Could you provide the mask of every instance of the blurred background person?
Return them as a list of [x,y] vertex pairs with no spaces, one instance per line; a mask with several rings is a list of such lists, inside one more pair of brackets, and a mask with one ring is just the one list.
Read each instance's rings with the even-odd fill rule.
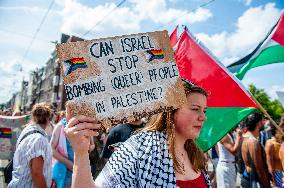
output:
[[235,165],[236,165],[235,156],[240,150],[240,148],[242,141],[242,133],[240,129],[236,129],[236,137],[235,139],[233,135],[233,131],[232,131],[227,134],[217,143],[219,154],[219,159],[216,170],[217,186],[217,187],[228,188],[235,187],[236,185],[236,174],[237,176]]
[[45,133],[45,129],[49,124],[51,114],[51,110],[49,106],[44,103],[35,104],[32,110],[32,121],[22,132],[19,137],[16,145],[16,149],[13,160],[13,166],[12,179],[8,186],[9,188],[20,187],[35,187],[48,188],[51,186],[52,154],[51,148],[47,138],[47,134]]
[[[281,162],[282,168],[282,188],[284,185],[284,177],[283,179],[284,175],[283,176],[284,172],[284,143],[282,139],[282,143],[279,151],[279,157]],[[281,129],[284,130],[284,115],[282,115],[279,126],[280,126]],[[283,137],[282,138],[283,140]]]
[[208,164],[208,170],[211,182],[211,184],[212,188],[217,188],[216,175],[216,170],[219,158],[218,153],[218,149],[217,144],[215,145],[208,151],[209,156],[208,160],[209,158],[209,164],[211,161],[212,165],[212,170],[210,173],[210,167]]
[[62,116],[62,119],[57,124],[54,129],[51,140],[52,153],[53,157],[53,162],[52,167],[53,169],[52,174],[53,184],[56,184],[57,188],[66,188],[71,187],[72,177],[73,165],[74,157],[74,153],[69,141],[66,137],[65,134],[64,129],[66,125],[66,120],[65,116]]
[[65,117],[65,111],[58,111],[60,112],[56,112],[54,116],[54,123],[56,124],[60,122],[60,120],[63,120],[61,119]]
[[136,121],[128,123],[116,125],[115,127],[111,128],[109,134],[107,135],[106,142],[102,151],[102,158],[104,158],[106,162],[110,157],[114,151],[116,145],[118,146],[119,144],[124,142],[137,130],[143,127],[144,124],[142,120],[137,120],[139,121]]
[[263,130],[260,131],[260,133],[259,140],[262,146],[265,147],[266,141],[272,138],[271,129],[272,126],[270,122],[267,118],[264,118],[264,126]]
[[273,186],[282,187],[282,170],[281,161],[279,156],[279,152],[282,141],[282,138],[283,136],[280,131],[275,128],[277,127],[272,126],[271,129],[272,138],[266,141],[265,149],[266,155],[268,168],[269,172],[272,177],[272,184]]
[[245,169],[242,175],[241,180],[241,188],[249,188],[262,187],[267,188],[271,187],[269,177],[268,170],[266,162],[266,157],[264,149],[260,143],[258,139],[261,129],[262,131],[265,123],[262,113],[256,112],[247,117],[244,123],[247,128],[247,132],[243,134],[243,142],[241,148],[242,156],[243,162],[244,160]]
[[46,128],[45,131],[47,133],[48,141],[50,142],[54,128],[55,127],[54,120],[55,113],[53,105],[49,104],[47,104],[48,106],[51,110],[51,114],[50,118],[49,123]]

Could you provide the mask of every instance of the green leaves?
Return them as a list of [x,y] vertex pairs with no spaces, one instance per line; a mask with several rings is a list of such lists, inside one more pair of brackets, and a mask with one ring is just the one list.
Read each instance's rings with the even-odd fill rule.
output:
[[255,88],[257,87],[252,84],[248,86],[250,91],[253,95],[258,101],[266,110],[271,117],[275,120],[280,119],[281,115],[284,114],[284,109],[281,103],[277,100],[272,100],[264,90],[265,89],[261,89]]

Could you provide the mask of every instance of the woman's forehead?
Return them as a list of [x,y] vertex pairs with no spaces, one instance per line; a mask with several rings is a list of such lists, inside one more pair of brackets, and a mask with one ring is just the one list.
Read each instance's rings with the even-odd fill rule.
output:
[[207,99],[205,95],[198,93],[192,93],[188,95],[187,98],[187,104],[193,105],[206,106],[207,102]]

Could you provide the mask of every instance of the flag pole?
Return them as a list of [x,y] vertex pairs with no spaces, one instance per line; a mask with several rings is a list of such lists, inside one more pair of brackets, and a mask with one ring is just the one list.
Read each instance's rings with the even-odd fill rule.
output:
[[251,96],[258,106],[260,110],[260,112],[261,110],[270,121],[273,125],[274,126],[280,131],[283,136],[284,134],[284,133],[282,129],[281,129],[279,125],[278,126],[276,122],[275,122],[264,108],[253,95],[249,92],[251,95]]

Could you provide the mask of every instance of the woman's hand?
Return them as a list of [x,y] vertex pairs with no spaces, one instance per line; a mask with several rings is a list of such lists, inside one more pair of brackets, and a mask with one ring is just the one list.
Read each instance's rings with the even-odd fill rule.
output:
[[72,187],[95,187],[90,169],[89,153],[88,152],[90,145],[90,138],[94,136],[99,136],[98,129],[100,129],[101,125],[97,123],[96,119],[83,116],[71,117],[70,116],[68,105],[67,104],[66,113],[67,126],[64,130],[66,135],[69,140],[74,152],[74,161],[73,170],[72,183]]
[[96,145],[94,144],[90,144],[89,148],[89,152],[91,152],[95,149]]
[[72,172],[73,172],[73,162],[69,160],[68,161],[66,165],[67,169]]
[[66,135],[70,142],[74,151],[75,156],[80,157],[78,156],[88,155],[88,151],[90,147],[90,137],[99,135],[98,131],[101,127],[101,125],[97,123],[96,119],[83,116],[79,116],[70,118],[69,113],[69,109],[67,105],[66,114],[67,125],[64,130]]

